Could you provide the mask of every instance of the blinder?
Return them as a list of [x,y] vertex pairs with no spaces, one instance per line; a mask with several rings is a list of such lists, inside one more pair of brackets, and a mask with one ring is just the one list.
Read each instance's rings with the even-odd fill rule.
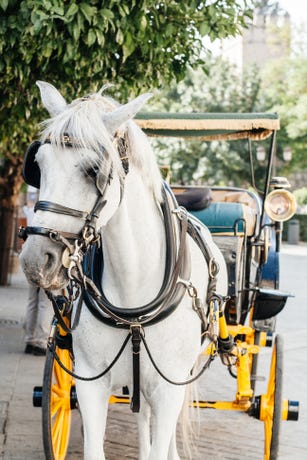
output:
[[[41,175],[39,166],[35,159],[36,154],[41,144],[40,140],[36,140],[30,144],[26,152],[24,159],[23,168],[22,172],[23,178],[27,185],[33,186],[38,189],[40,188],[40,181]],[[125,138],[118,138],[118,150],[119,154],[125,174],[127,175],[129,171],[129,163],[127,153],[128,146]],[[65,135],[63,139],[63,143],[67,146],[71,147],[74,145],[69,135]],[[98,189],[101,191],[101,186],[99,180],[96,184]],[[112,179],[112,170],[111,168],[108,180]],[[50,142],[48,139],[44,142]]]
[[35,160],[35,156],[38,150],[41,145],[41,141],[36,140],[30,144],[26,152],[24,160],[22,173],[24,181],[29,185],[34,187],[38,189],[40,188],[40,179],[41,175],[38,163]]

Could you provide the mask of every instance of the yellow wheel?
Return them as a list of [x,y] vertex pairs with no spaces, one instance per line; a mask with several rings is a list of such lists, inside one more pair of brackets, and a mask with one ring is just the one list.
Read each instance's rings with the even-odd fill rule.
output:
[[282,418],[282,384],[283,362],[283,342],[281,336],[277,335],[275,339],[271,360],[269,380],[268,382],[267,393],[261,396],[260,405],[260,418],[264,423],[265,448],[264,457],[265,460],[276,460],[278,455],[279,438],[280,430],[280,426]]
[[[42,396],[42,411],[43,439],[45,455],[47,460],[64,460],[67,452],[70,434],[71,416],[71,393],[73,388],[73,380],[71,376],[64,371],[54,359],[53,355],[48,349],[45,363]],[[72,368],[72,360],[69,350],[56,348],[56,352],[64,366],[71,370]]]

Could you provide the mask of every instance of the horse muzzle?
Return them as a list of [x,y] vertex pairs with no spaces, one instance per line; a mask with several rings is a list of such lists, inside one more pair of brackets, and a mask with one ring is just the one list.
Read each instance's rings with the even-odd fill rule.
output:
[[29,282],[38,286],[44,289],[55,290],[64,288],[69,282],[67,271],[62,264],[62,254],[63,248],[54,244],[54,243],[41,236],[32,236],[30,234],[23,246],[19,259],[23,270]]

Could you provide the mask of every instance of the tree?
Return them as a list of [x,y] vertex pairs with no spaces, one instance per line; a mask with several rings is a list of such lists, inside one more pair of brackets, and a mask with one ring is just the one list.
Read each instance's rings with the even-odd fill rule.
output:
[[[300,40],[292,43],[290,52],[283,57],[272,59],[261,71],[255,66],[248,67],[241,76],[237,68],[218,58],[214,58],[206,63],[209,70],[206,74],[200,68],[195,71],[190,71],[185,80],[167,90],[157,106],[157,110],[175,111],[232,112],[278,112],[282,126],[277,137],[277,159],[273,168],[276,175],[287,175],[292,172],[306,170],[307,130],[307,85],[306,78],[307,68],[306,49],[304,45],[304,30],[300,30],[297,36]],[[189,183],[196,181],[201,181],[206,183],[242,185],[242,178],[249,178],[249,169],[246,142],[218,143],[185,143],[176,141],[176,145],[171,148],[169,142],[167,148],[162,142],[157,143],[161,149],[160,162],[171,164],[174,182]],[[262,182],[265,173],[264,166],[255,162],[256,183]],[[288,27],[279,29],[278,33],[283,35],[285,44],[289,42],[290,31]],[[292,151],[292,160],[288,163],[283,162],[283,153],[289,146]],[[280,35],[275,36],[281,42]],[[272,7],[277,8],[276,1]],[[264,0],[264,7],[268,2]]]
[[[206,74],[201,68],[194,70],[190,69],[185,79],[164,92],[155,105],[156,111],[181,112],[255,112],[260,110],[262,103],[260,89],[261,81],[257,69],[252,66],[243,76],[239,75],[236,67],[219,57],[206,62],[209,69]],[[219,185],[225,184],[242,185],[242,177],[247,183],[249,176],[248,146],[247,141],[221,142],[183,141],[177,139],[171,142],[154,141],[160,151],[159,158],[161,164],[168,164],[171,166],[173,182],[185,184],[196,182]],[[256,177],[263,176],[263,171],[256,170]]]
[[34,136],[38,122],[43,119],[35,85],[36,79],[48,80],[61,88],[61,92],[67,97],[75,97],[85,91],[94,91],[107,82],[116,83],[115,94],[125,98],[132,94],[168,83],[173,79],[182,80],[187,64],[194,66],[206,60],[207,52],[202,37],[207,36],[211,39],[236,34],[251,15],[251,9],[239,0],[216,0],[210,3],[197,0],[186,2],[175,0],[165,1],[147,0],[92,0],[88,1],[76,0],[69,2],[62,0],[0,0],[0,74],[1,78],[0,141],[1,168],[2,178],[0,184],[0,225],[2,246],[0,250],[0,284],[7,284],[8,250],[12,236],[12,215],[22,183],[21,172],[22,156],[27,145]]
[[306,170],[307,166],[306,158],[307,144],[307,83],[306,79],[307,69],[307,59],[302,53],[295,53],[291,56],[286,58],[282,58],[267,67],[264,74],[262,87],[267,96],[267,106],[273,111],[279,113],[281,121],[281,130],[278,136],[279,141],[277,155],[281,159],[284,148],[290,145],[292,152],[292,160],[288,167],[288,172],[295,171]]
[[[259,72],[261,76],[261,94],[263,94],[262,106],[264,110],[278,113],[281,121],[281,128],[278,133],[277,144],[277,164],[281,164],[282,172],[288,174],[294,171],[306,170],[307,166],[306,160],[307,140],[307,83],[306,79],[307,69],[307,60],[306,47],[307,31],[303,24],[299,26],[295,26],[289,22],[289,13],[282,8],[277,0],[257,0],[255,4],[256,10],[268,17],[267,26],[270,30],[270,37],[269,44],[272,51],[276,46],[279,51],[275,54],[275,58],[270,60],[266,65],[259,68]],[[284,150],[289,147],[292,151],[292,161],[286,165],[282,160]],[[288,21],[277,21],[276,18],[285,19]],[[277,175],[281,172],[277,170]]]

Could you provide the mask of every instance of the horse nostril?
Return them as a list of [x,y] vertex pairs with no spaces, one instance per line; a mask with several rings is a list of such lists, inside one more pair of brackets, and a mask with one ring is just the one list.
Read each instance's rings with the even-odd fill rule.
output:
[[45,256],[46,256],[46,262],[45,267],[47,270],[52,268],[56,262],[56,258],[55,254],[51,253],[52,252],[47,252]]

